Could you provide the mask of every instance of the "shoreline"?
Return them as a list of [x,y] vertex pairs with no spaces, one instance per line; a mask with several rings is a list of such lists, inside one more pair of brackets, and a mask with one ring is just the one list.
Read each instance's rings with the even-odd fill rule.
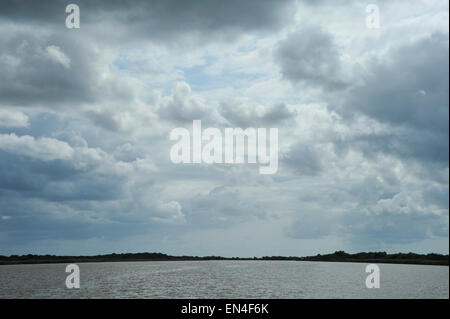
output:
[[90,256],[66,256],[44,255],[34,255],[30,254],[20,256],[16,255],[6,256],[0,256],[0,265],[29,264],[79,263],[108,262],[123,262],[174,261],[212,261],[216,260],[225,261],[303,261],[326,262],[376,263],[391,264],[426,265],[449,266],[449,255],[434,254],[420,255],[422,254],[406,253],[388,254],[384,252],[373,252],[352,254],[348,254],[342,251],[338,251],[331,254],[302,257],[288,256],[241,257],[200,256],[173,256],[160,253],[138,253],[110,254]]
[[0,266],[17,265],[38,265],[61,264],[69,264],[74,263],[79,264],[102,263],[111,263],[134,262],[177,262],[190,261],[194,262],[217,261],[280,261],[303,262],[331,263],[355,263],[378,264],[403,265],[430,266],[439,266],[448,267],[450,264],[442,263],[432,263],[410,262],[401,262],[379,261],[370,260],[364,261],[360,261],[348,260],[343,261],[329,260],[330,261],[323,260],[319,261],[307,260],[286,260],[277,259],[267,260],[259,259],[255,260],[251,259],[215,259],[193,260],[185,259],[187,260],[183,260],[117,260],[113,261],[109,260],[84,260],[80,261],[76,260],[54,261],[49,261],[45,262],[41,261],[19,262],[0,262]]

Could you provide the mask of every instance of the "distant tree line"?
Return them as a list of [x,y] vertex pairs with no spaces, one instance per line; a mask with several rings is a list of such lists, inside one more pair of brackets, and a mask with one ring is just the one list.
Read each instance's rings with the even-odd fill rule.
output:
[[0,264],[49,263],[96,262],[144,261],[184,261],[197,260],[201,261],[210,260],[280,260],[303,261],[343,262],[359,262],[382,263],[418,264],[437,265],[449,265],[449,255],[444,255],[432,253],[428,254],[403,253],[389,254],[385,252],[363,252],[352,254],[347,253],[344,251],[338,251],[329,254],[304,257],[288,256],[265,256],[260,258],[256,257],[245,258],[235,257],[207,256],[173,256],[161,253],[122,253],[118,254],[114,253],[110,254],[90,256],[68,256],[44,255],[35,255],[33,254],[4,256],[0,255]]
[[313,261],[358,262],[367,262],[390,263],[422,264],[439,265],[449,265],[449,255],[443,255],[434,253],[424,254],[418,254],[410,252],[408,253],[402,253],[388,254],[385,252],[362,252],[353,254],[349,254],[344,251],[337,251],[331,254],[311,256],[302,258],[302,260]]

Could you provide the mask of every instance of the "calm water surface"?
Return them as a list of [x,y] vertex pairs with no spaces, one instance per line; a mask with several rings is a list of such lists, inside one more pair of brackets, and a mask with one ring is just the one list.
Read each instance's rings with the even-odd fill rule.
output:
[[365,285],[366,276],[364,263],[339,263],[284,261],[172,261],[170,262],[122,262],[100,263],[79,263],[81,283],[80,289],[66,289],[65,284],[65,270],[66,264],[10,265],[0,265],[0,298],[449,298],[449,266],[402,265],[380,264],[380,289],[367,289]]

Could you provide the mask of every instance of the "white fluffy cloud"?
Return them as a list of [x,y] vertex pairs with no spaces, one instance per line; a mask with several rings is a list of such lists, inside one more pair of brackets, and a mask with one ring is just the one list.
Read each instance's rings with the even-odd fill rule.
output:
[[52,45],[45,47],[44,54],[43,52],[44,56],[55,62],[60,64],[64,67],[66,68],[70,68],[71,62],[70,58],[63,52],[61,50],[58,46]]
[[5,127],[28,127],[29,123],[29,119],[27,115],[22,112],[18,111],[4,109],[0,109],[0,126]]
[[31,136],[17,136],[14,134],[0,134],[0,149],[12,153],[19,155],[27,156],[43,160],[69,159],[74,155],[74,151],[67,143],[59,141],[55,139],[42,137],[36,140]]

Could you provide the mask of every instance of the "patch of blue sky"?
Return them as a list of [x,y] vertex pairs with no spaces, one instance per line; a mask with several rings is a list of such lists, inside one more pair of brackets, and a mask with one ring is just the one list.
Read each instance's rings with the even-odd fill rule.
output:
[[194,91],[198,92],[230,87],[237,89],[242,88],[243,85],[248,85],[251,81],[255,80],[261,76],[257,74],[256,75],[238,72],[224,72],[217,74],[212,74],[204,71],[210,65],[201,65],[190,68],[185,68],[183,69],[185,80],[191,87]]
[[117,59],[113,61],[113,67],[114,67],[120,70],[130,70],[131,68],[131,64],[129,60],[125,59]]

